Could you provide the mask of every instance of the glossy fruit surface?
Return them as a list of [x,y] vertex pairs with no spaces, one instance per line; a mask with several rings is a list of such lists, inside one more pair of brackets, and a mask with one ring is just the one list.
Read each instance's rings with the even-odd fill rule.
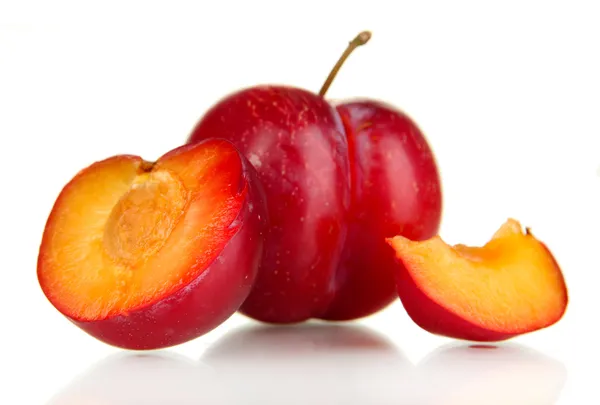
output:
[[347,217],[350,201],[350,180],[347,142],[342,123],[336,110],[320,96],[302,89],[286,86],[265,85],[248,88],[229,95],[212,107],[199,121],[187,141],[194,143],[215,135],[232,141],[254,166],[266,193],[270,226],[266,236],[265,252],[255,285],[241,308],[242,313],[257,320],[274,323],[290,323],[303,321],[323,313],[333,298],[335,287],[335,275],[347,230]]
[[393,251],[385,241],[388,236],[401,235],[413,240],[429,239],[438,232],[442,214],[442,188],[434,154],[423,133],[412,119],[397,109],[383,102],[364,99],[341,103],[337,107],[343,121],[348,140],[352,183],[352,199],[349,232],[337,277],[335,299],[322,318],[332,320],[348,320],[368,316],[381,310],[396,299],[395,273],[398,265]]

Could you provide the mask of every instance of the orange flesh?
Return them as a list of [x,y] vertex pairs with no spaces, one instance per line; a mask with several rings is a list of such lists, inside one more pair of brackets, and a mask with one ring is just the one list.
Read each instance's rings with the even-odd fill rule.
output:
[[42,287],[51,301],[68,316],[80,321],[98,320],[125,313],[157,301],[184,286],[197,277],[215,257],[238,229],[230,226],[239,213],[245,190],[239,191],[242,167],[237,151],[219,141],[166,155],[150,168],[141,158],[132,156],[117,156],[94,164],[81,172],[64,188],[53,209],[45,231],[41,247],[38,273]]
[[475,324],[493,330],[515,332],[548,323],[548,319],[555,319],[563,313],[567,300],[567,295],[562,274],[550,251],[528,232],[523,232],[519,223],[511,219],[502,226],[488,243],[481,247],[459,245],[449,246],[438,236],[426,241],[417,242],[398,236],[388,240],[416,283],[428,297],[451,312]]

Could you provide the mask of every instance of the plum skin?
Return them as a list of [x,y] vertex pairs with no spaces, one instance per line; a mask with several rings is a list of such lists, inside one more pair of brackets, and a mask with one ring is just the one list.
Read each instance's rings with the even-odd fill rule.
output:
[[442,215],[442,193],[441,180],[434,153],[425,136],[414,120],[402,111],[384,102],[368,99],[353,99],[337,104],[337,109],[341,116],[348,139],[352,182],[352,205],[350,210],[348,235],[337,274],[335,298],[327,312],[322,315],[323,319],[333,321],[348,321],[369,316],[380,311],[398,299],[396,288],[396,275],[398,264],[394,252],[386,242],[385,238],[400,234],[414,240],[428,239],[438,232]]
[[350,204],[350,187],[348,147],[343,125],[337,112],[324,98],[300,88],[264,85],[247,88],[226,96],[211,108],[198,122],[188,138],[188,143],[194,143],[216,134],[233,142],[255,167],[266,192],[270,226],[266,236],[265,253],[254,288],[240,309],[241,313],[256,320],[269,323],[298,323],[318,316],[326,310],[334,295],[336,272],[347,233],[347,216]]

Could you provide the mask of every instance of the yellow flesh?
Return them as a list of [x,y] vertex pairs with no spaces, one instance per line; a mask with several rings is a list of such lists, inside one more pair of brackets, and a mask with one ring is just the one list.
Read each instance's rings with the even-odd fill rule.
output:
[[71,184],[64,189],[54,209],[40,256],[40,281],[51,301],[72,317],[81,320],[95,320],[126,312],[178,288],[197,276],[197,272],[212,260],[235,230],[229,226],[237,214],[239,203],[234,179],[240,174],[234,170],[222,170],[221,164],[232,166],[239,158],[222,150],[216,152],[208,148],[202,155],[196,150],[193,155],[174,156],[156,165],[150,174],[144,170],[144,163],[141,159],[117,157],[100,162],[81,172]]

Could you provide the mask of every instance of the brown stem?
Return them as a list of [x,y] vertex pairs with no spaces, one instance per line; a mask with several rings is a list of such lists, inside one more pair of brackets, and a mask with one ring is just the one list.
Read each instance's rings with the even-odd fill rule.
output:
[[347,47],[329,74],[329,75],[322,86],[318,94],[323,97],[325,95],[337,74],[345,61],[349,56],[356,48],[365,44],[370,40],[371,36],[371,32],[367,31],[363,31],[356,36],[352,41],[350,41]]

